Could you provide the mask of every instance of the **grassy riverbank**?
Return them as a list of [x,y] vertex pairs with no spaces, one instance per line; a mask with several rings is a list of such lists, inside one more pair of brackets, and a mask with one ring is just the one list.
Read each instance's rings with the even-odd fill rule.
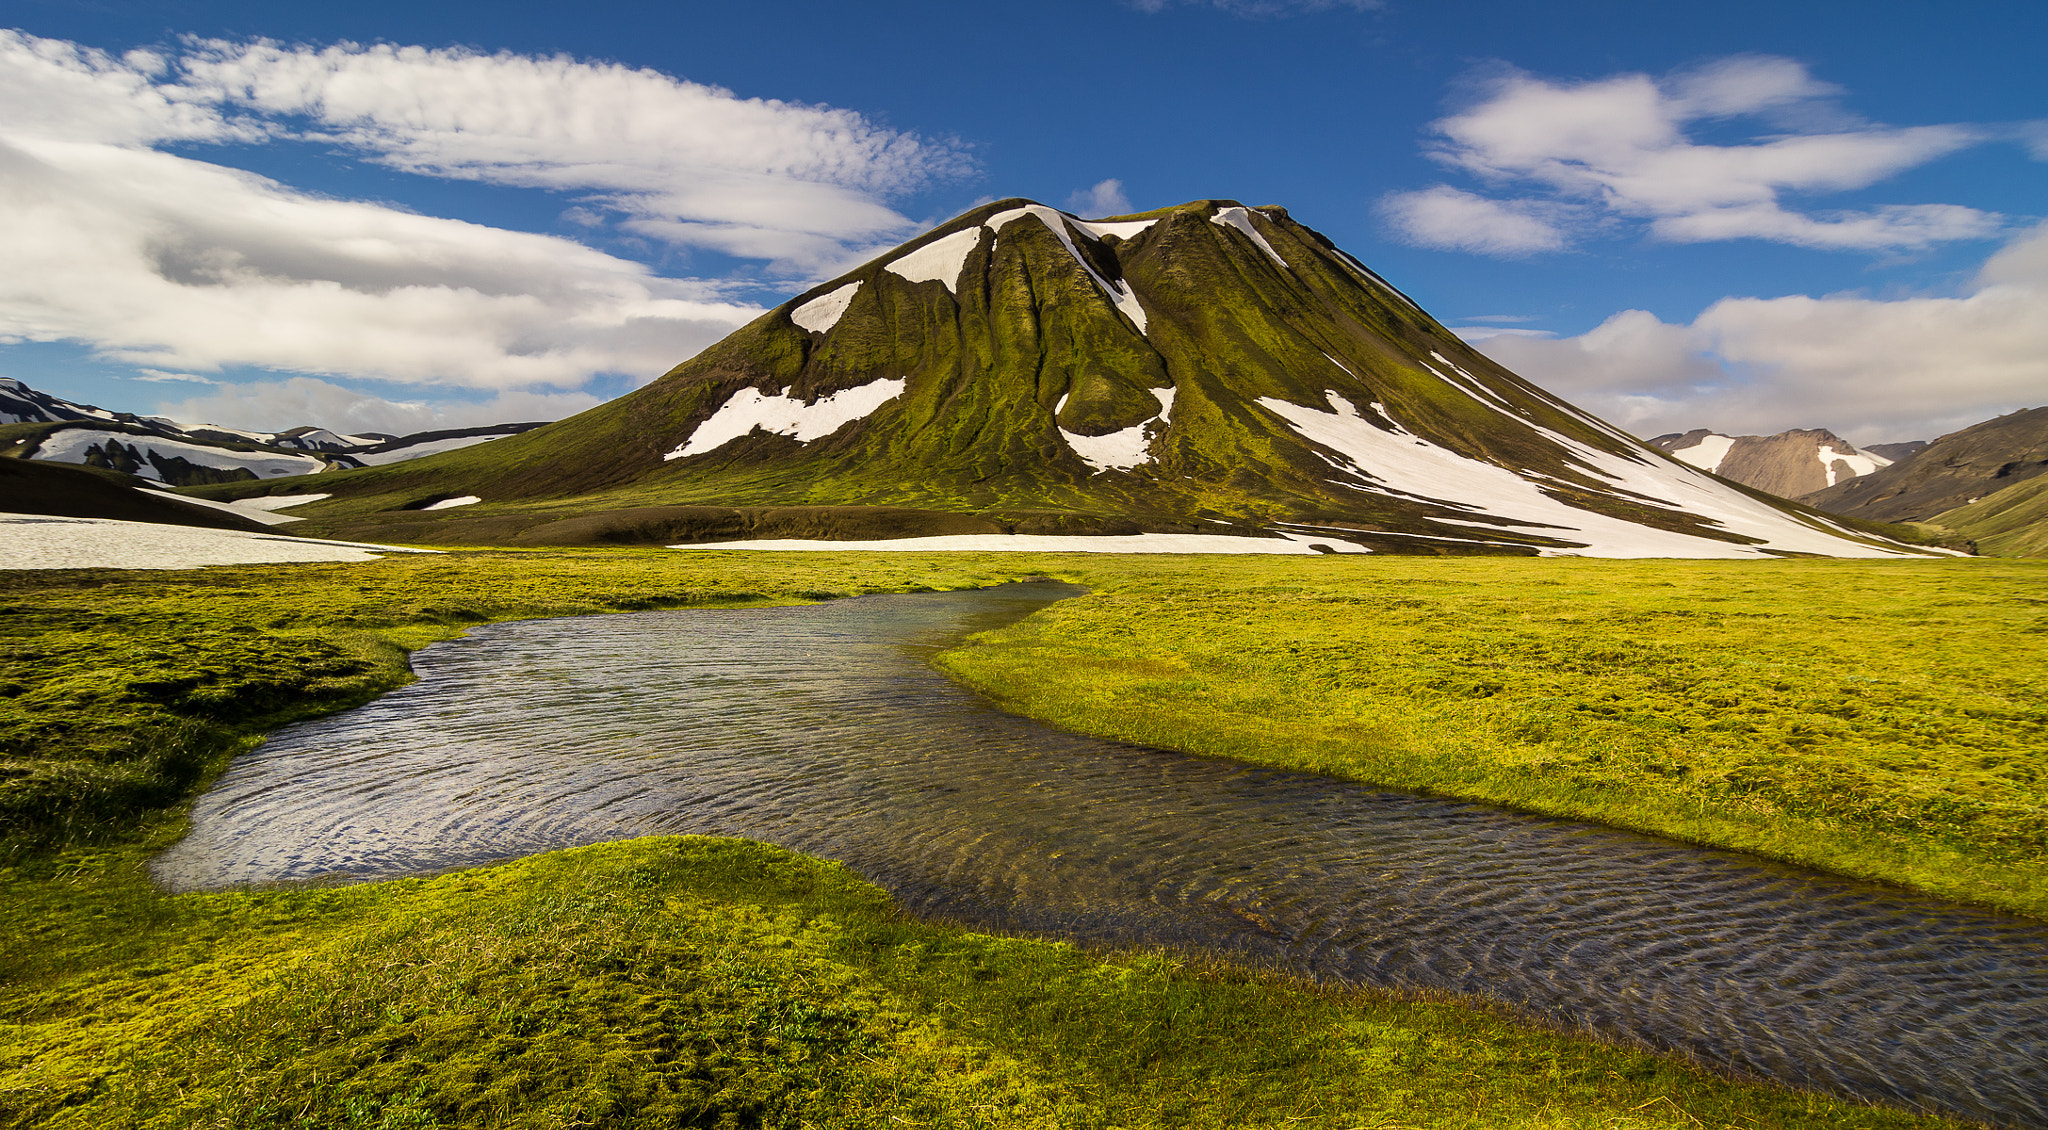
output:
[[1293,568],[1229,558],[1192,566],[1135,561],[1079,570],[1097,590],[941,657],[942,667],[1022,714],[1095,735],[1594,820],[1916,887],[1938,895],[2048,917],[2048,587],[2048,566],[1984,560],[1901,563],[1324,559]]
[[7,821],[0,903],[15,923],[0,953],[0,1125],[675,1125],[1418,1126],[1895,1126],[1940,1124],[1712,1078],[1668,1061],[1533,1029],[1478,1009],[1328,992],[1149,955],[1090,957],[1051,943],[990,938],[897,920],[878,893],[835,868],[756,846],[642,840],[424,880],[335,889],[170,897],[149,890],[139,863],[180,828],[179,803],[267,727],[363,701],[408,679],[404,651],[487,620],[633,609],[769,603],[1057,574],[1097,590],[945,656],[947,667],[1024,713],[1107,736],[1487,799],[1740,846],[2036,912],[2043,906],[2043,571],[2021,563],[1741,563],[693,554],[627,550],[474,553],[365,563],[138,573],[0,573],[0,819]]
[[19,922],[0,950],[0,1125],[27,1127],[878,1127],[1277,1127],[1930,1128],[1953,1124],[1720,1079],[1676,1062],[1515,1023],[1484,1010],[1316,989],[1241,971],[1193,966],[1158,954],[1085,955],[1063,944],[971,934],[899,918],[882,893],[836,866],[739,840],[652,839],[567,851],[446,876],[340,888],[164,897],[142,878],[143,839],[112,850],[56,852],[0,872],[0,894]]

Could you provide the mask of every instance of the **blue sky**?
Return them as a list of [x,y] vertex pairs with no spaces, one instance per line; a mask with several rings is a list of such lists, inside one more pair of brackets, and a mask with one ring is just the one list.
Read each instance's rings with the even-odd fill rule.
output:
[[1862,442],[1927,437],[2048,398],[2048,72],[2048,7],[2037,3],[1519,3],[1094,0],[1042,3],[422,5],[15,0],[0,66],[0,374],[101,406],[258,428],[309,424],[392,431],[563,415],[643,383],[771,304],[985,198],[1020,195],[1094,214],[1219,197],[1286,205],[1518,371],[1641,434],[1700,426],[1741,433],[1824,425]]

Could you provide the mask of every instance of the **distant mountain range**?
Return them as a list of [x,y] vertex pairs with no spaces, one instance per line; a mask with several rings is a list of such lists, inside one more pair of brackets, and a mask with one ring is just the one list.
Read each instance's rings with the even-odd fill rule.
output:
[[565,420],[490,443],[386,466],[324,472],[315,488],[301,480],[196,487],[217,499],[315,489],[332,497],[297,508],[308,534],[385,541],[536,544],[667,543],[773,536],[836,539],[940,533],[1190,533],[1313,541],[1333,551],[1650,556],[1878,555],[1915,552],[1864,529],[1700,472],[1549,395],[1475,352],[1375,273],[1281,209],[1214,200],[1092,222],[1015,198],[986,205],[776,308],[642,389]]
[[1881,446],[1895,451],[1925,447],[1925,442],[1879,445],[1861,451],[1826,429],[1795,429],[1768,436],[1728,436],[1702,429],[1661,435],[1648,441],[1654,446],[1704,470],[1784,498],[1798,498],[1890,465],[1894,457],[1876,449]]
[[172,486],[269,479],[400,462],[513,435],[542,425],[538,422],[420,433],[404,436],[380,434],[347,435],[308,425],[270,434],[208,425],[184,425],[167,418],[115,412],[50,396],[12,378],[0,378],[0,456],[100,467]]

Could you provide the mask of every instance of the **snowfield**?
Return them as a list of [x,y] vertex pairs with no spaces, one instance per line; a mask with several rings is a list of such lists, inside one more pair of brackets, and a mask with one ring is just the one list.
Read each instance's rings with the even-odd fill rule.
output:
[[887,270],[913,283],[929,281],[940,281],[949,292],[957,293],[957,282],[968,256],[980,242],[982,227],[973,227],[947,236],[897,259],[886,266]]
[[[1070,449],[1099,473],[1111,469],[1126,470],[1151,461],[1149,432],[1156,424],[1163,428],[1169,419],[1176,390],[1173,386],[1150,390],[1161,405],[1160,411],[1152,418],[1126,429],[1100,436],[1084,436],[1059,428],[1059,433]],[[1064,407],[1070,396],[1063,395],[1054,408],[1055,417]]]
[[377,560],[383,553],[429,553],[437,551],[363,543],[329,541],[142,522],[0,513],[0,569],[81,569],[85,568],[178,569],[217,565],[312,562],[356,562]]
[[869,416],[884,403],[901,395],[907,382],[900,378],[885,378],[831,394],[810,405],[784,394],[765,396],[751,387],[733,394],[719,410],[697,427],[683,443],[663,456],[666,461],[705,453],[751,433],[757,427],[772,434],[788,435],[803,444],[830,435],[849,422]]
[[822,333],[828,332],[844,314],[861,285],[861,281],[857,280],[822,296],[811,300],[793,309],[790,313],[791,322],[811,332]]
[[274,511],[329,498],[327,493],[263,497],[222,502],[196,497],[191,497],[153,488],[142,488],[156,494],[190,504],[234,514],[267,525],[281,525],[305,520],[300,517],[275,513]]
[[1314,554],[1324,552],[1313,547],[1320,545],[1339,553],[1369,553],[1367,547],[1329,537],[1284,533],[1287,540],[1204,534],[1072,535],[1010,535],[996,534],[952,535],[872,541],[765,540],[683,544],[667,547],[680,550],[836,551],[1121,553],[1126,554]]

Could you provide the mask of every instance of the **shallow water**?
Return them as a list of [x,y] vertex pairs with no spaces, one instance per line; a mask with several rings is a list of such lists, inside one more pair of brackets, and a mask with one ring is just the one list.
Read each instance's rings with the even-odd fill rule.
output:
[[610,839],[669,832],[747,836],[846,862],[917,911],[988,927],[1183,946],[1335,980],[1494,997],[1526,1011],[1785,1082],[2022,1126],[2048,1126],[2048,924],[1982,914],[1792,868],[1607,829],[1078,737],[1000,712],[928,668],[925,658],[967,632],[1007,622],[1079,589],[1045,583],[971,592],[864,597],[808,607],[644,613],[495,624],[414,655],[420,681],[354,711],[288,728],[236,763],[195,807],[192,834],[154,862],[159,882],[181,891],[339,874],[367,879],[425,872]]

